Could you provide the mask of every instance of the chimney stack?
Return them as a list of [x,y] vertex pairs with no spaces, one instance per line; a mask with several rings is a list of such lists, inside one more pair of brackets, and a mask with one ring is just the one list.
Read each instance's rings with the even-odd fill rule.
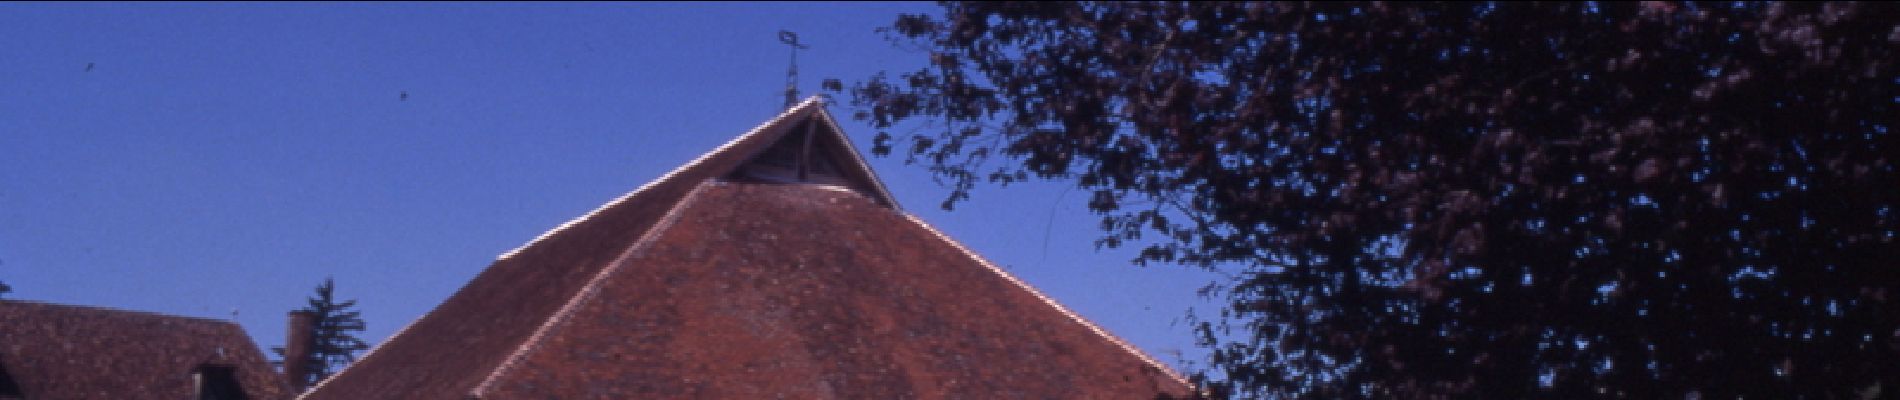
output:
[[299,393],[303,391],[307,383],[306,379],[310,373],[308,359],[311,353],[314,340],[316,317],[314,312],[303,310],[289,312],[289,317],[287,335],[284,350],[283,372],[293,391]]

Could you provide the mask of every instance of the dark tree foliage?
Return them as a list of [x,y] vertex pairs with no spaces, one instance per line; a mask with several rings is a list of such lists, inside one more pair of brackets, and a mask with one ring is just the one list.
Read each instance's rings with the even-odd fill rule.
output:
[[0,296],[10,293],[11,287],[7,285],[3,282],[0,282]]
[[[334,284],[332,278],[326,278],[324,282],[316,287],[316,294],[308,299],[308,305],[300,310],[312,313],[315,317],[313,327],[315,331],[309,344],[310,354],[304,361],[308,376],[293,378],[302,379],[300,387],[310,387],[355,361],[357,353],[367,349],[368,344],[354,335],[365,330],[366,326],[355,306],[355,300],[337,301],[334,296]],[[281,357],[285,356],[285,348],[276,346],[271,350]],[[283,360],[287,363],[294,360]]]
[[1223,315],[1198,324],[1213,354],[1204,382],[1216,393],[1243,397],[1514,398],[1538,397],[1755,398],[1890,396],[1900,389],[1900,212],[1899,136],[1900,116],[1900,5],[1892,3],[969,3],[945,3],[943,15],[903,15],[889,31],[896,42],[925,48],[931,66],[893,77],[882,74],[848,88],[856,116],[886,130],[911,129],[912,134],[879,133],[877,153],[904,152],[953,186],[949,207],[978,185],[1036,178],[1069,180],[1094,193],[1091,209],[1104,214],[1105,245],[1141,244],[1141,260],[1245,270],[1224,284]]

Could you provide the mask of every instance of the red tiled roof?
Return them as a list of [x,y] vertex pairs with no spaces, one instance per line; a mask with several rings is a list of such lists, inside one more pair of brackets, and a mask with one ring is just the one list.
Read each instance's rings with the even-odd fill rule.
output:
[[128,399],[147,398],[182,399],[195,397],[194,371],[204,365],[235,367],[236,379],[250,399],[280,399],[290,397],[284,381],[268,365],[262,353],[240,327],[231,322],[109,309],[8,300],[0,302],[0,365],[27,399]]
[[[900,211],[817,102],[809,101],[715,151],[504,256],[446,302],[304,397],[312,399],[586,398],[669,397],[749,398],[766,396],[891,398],[1150,397],[1157,393],[1185,393],[1187,386],[1169,370],[1063,309]],[[730,183],[720,179],[780,139],[812,126],[846,182],[841,186]]]

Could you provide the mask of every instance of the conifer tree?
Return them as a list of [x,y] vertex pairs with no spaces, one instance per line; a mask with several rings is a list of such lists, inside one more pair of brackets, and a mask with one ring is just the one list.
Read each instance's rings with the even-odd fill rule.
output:
[[[354,362],[357,353],[367,349],[368,345],[355,335],[367,327],[355,308],[356,300],[339,301],[334,297],[334,279],[327,278],[316,289],[316,294],[308,299],[308,305],[300,310],[314,315],[312,327],[315,331],[306,347],[312,350],[302,362],[307,364],[306,376],[292,378],[299,381],[301,387],[309,387]],[[284,347],[275,347],[272,351],[282,358],[287,353]]]

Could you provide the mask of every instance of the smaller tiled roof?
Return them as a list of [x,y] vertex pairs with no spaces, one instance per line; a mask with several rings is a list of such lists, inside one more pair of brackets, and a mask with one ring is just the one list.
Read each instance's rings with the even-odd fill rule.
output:
[[283,399],[290,395],[281,377],[272,370],[261,351],[239,326],[232,322],[131,311],[0,299],[0,365],[26,399],[187,399],[196,396],[195,371],[204,366],[233,368],[236,379],[249,399]]

